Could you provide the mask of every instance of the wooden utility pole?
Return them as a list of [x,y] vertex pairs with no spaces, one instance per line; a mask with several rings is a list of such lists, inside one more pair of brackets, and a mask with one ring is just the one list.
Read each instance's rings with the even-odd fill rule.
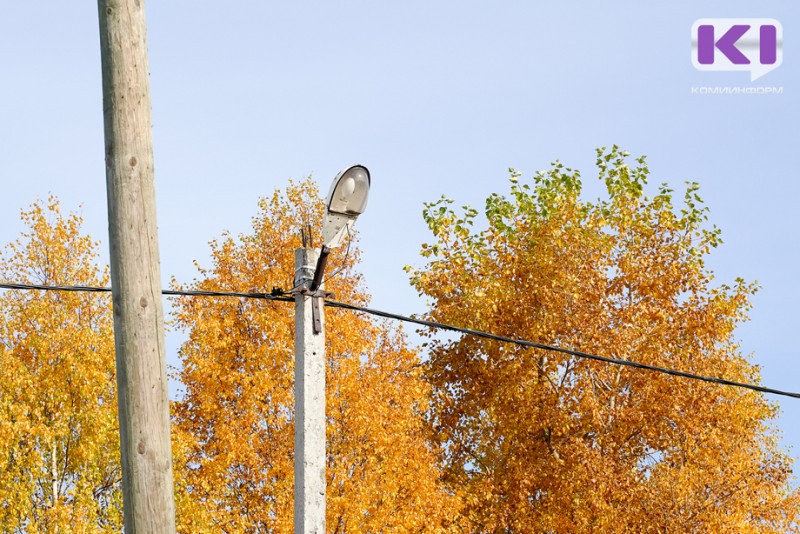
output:
[[173,485],[161,286],[157,232],[150,101],[144,0],[98,0],[102,67],[106,173],[120,432],[124,514],[124,530],[126,534],[158,534],[175,532]]

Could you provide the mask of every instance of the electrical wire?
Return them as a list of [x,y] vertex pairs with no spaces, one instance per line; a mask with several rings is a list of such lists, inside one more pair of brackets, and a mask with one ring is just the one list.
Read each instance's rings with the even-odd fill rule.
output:
[[716,384],[744,388],[756,391],[800,399],[800,393],[789,392],[761,386],[719,378],[700,375],[623,359],[606,357],[580,351],[497,335],[485,332],[417,318],[382,311],[334,301],[326,301],[325,305],[334,308],[348,309],[386,318],[469,335],[530,348],[534,348],[612,364],[663,373],[674,376],[703,381]]
[[[490,340],[559,353],[596,361],[666,374],[673,376],[716,384],[742,388],[764,393],[800,399],[800,393],[790,392],[762,386],[702,375],[651,365],[623,359],[606,357],[571,349],[497,335],[481,331],[393,313],[331,300],[324,300],[325,307],[354,311],[394,320],[416,324],[422,326],[455,332]],[[294,296],[287,292],[276,288],[270,293],[257,293],[185,290],[162,290],[162,294],[172,296],[235,297],[290,302],[294,301]],[[12,283],[0,283],[0,289],[87,292],[111,292],[111,288],[105,287],[75,286],[58,286]]]
[[[294,298],[289,294],[279,289],[269,293],[213,291],[205,290],[169,290],[165,289],[160,292],[167,296],[193,296],[216,297],[232,297],[260,299],[279,301],[293,302]],[[33,290],[54,291],[77,292],[111,293],[113,288],[107,287],[79,286],[68,286],[10,283],[0,283],[0,289]]]

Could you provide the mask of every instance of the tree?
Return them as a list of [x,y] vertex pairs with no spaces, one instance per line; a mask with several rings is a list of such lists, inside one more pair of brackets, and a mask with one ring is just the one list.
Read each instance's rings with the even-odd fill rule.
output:
[[[426,375],[434,390],[431,418],[444,453],[447,481],[463,495],[462,517],[473,532],[796,532],[800,495],[789,487],[791,461],[778,448],[776,431],[770,425],[778,407],[757,393],[470,337],[441,340],[431,335]],[[526,184],[512,170],[510,196],[492,195],[486,200],[486,229],[474,229],[478,211],[467,206],[457,214],[446,198],[426,205],[424,215],[435,241],[421,248],[427,262],[421,269],[408,268],[417,291],[431,300],[430,319],[518,338],[707,375],[758,383],[758,368],[742,355],[733,335],[736,325],[744,321],[755,286],[738,279],[733,285],[716,285],[703,260],[721,242],[719,229],[707,226],[707,212],[693,183],[688,186],[680,212],[673,206],[673,192],[664,184],[652,198],[643,195],[649,171],[643,156],[634,164],[616,147],[598,150],[599,178],[605,182],[608,198],[592,202],[581,199],[581,175],[557,162]]]
[[[0,461],[0,529],[4,532],[118,532],[122,521],[116,391],[111,304],[109,296],[83,293],[8,291],[0,295]],[[52,197],[46,202],[37,202],[21,215],[27,230],[18,241],[8,246],[0,259],[0,279],[52,285],[108,285],[108,273],[96,267],[97,243],[81,233],[82,219],[77,215],[62,216],[57,199]]]
[[[191,299],[176,299],[176,324],[189,334],[179,353],[183,365],[176,375],[186,388],[183,399],[175,404],[175,449],[184,453],[175,468],[185,488],[177,500],[179,529],[188,532],[291,532],[293,523],[293,306],[289,303],[239,299]],[[403,332],[344,310],[329,310],[326,319],[328,445],[327,492],[327,523],[331,532],[436,531],[445,527],[453,499],[441,486],[435,451],[431,446],[424,416],[429,404],[429,389],[422,378],[418,354],[407,346]],[[323,208],[317,188],[308,180],[260,202],[252,233],[211,242],[212,268],[199,268],[200,277],[189,288],[205,290],[269,291],[276,286],[291,290],[294,270],[294,251],[301,246],[300,229],[320,228]],[[360,253],[352,243],[347,254],[337,254],[325,287],[343,301],[364,304],[368,301],[360,275],[354,270]]]

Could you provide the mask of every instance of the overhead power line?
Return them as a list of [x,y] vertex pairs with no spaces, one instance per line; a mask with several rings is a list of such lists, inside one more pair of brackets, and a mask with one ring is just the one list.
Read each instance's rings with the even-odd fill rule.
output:
[[[218,297],[233,297],[293,302],[293,297],[286,293],[280,290],[269,293],[245,292],[212,291],[204,290],[172,290],[162,289],[162,294],[168,296],[195,296]],[[111,293],[113,288],[107,287],[81,286],[69,286],[11,283],[0,283],[0,289],[32,290],[53,291],[76,292]]]
[[570,355],[581,358],[668,374],[674,376],[748,389],[760,392],[791,397],[800,399],[800,393],[789,392],[761,386],[691,373],[617,358],[606,357],[580,351],[524,340],[517,339],[462,327],[396,314],[334,301],[326,301],[326,306],[362,312],[382,317],[460,333],[491,340]]
[[[702,375],[616,358],[605,357],[581,351],[498,335],[486,332],[374,309],[331,300],[325,300],[325,306],[329,307],[354,311],[394,320],[411,323],[432,328],[460,333],[485,339],[569,355],[580,358],[651,371],[689,379],[753,390],[759,392],[800,399],[800,394],[757,385]],[[173,296],[235,297],[290,302],[294,300],[292,295],[278,288],[269,293],[190,290],[162,290],[163,295]],[[104,287],[78,286],[62,286],[10,283],[0,283],[0,289],[83,292],[110,293],[112,288]]]

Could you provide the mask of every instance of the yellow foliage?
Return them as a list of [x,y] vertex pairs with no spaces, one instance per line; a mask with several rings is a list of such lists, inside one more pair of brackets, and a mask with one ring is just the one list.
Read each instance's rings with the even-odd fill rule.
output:
[[[769,426],[777,408],[758,393],[467,337],[451,340],[431,340],[427,376],[434,390],[432,414],[446,463],[447,481],[463,498],[462,516],[471,532],[785,532],[797,528],[800,495],[789,487],[791,461],[776,446],[775,431]],[[734,286],[711,287],[712,274],[704,268],[703,257],[719,243],[719,231],[704,229],[705,213],[693,184],[686,193],[684,211],[674,214],[670,191],[665,187],[651,200],[642,194],[648,171],[643,158],[632,168],[618,148],[598,153],[599,174],[608,187],[609,199],[593,203],[580,200],[580,175],[558,163],[523,186],[514,173],[510,198],[494,195],[487,200],[487,230],[462,232],[473,224],[475,209],[456,216],[446,199],[427,205],[425,217],[436,239],[421,250],[430,263],[412,273],[412,284],[432,302],[430,316],[433,320],[612,357],[747,382],[759,382],[758,369],[739,353],[732,332],[743,319],[754,287],[738,281]]]
[[[5,532],[118,532],[122,524],[116,391],[111,304],[110,297],[84,293],[7,291],[0,295],[0,468],[0,531]],[[108,285],[108,274],[95,267],[97,244],[81,233],[81,218],[76,215],[62,216],[56,199],[51,197],[47,203],[39,202],[21,214],[28,231],[18,241],[8,246],[0,262],[0,279],[43,284]]]
[[[178,498],[179,524],[183,532],[293,532],[293,430],[294,306],[289,303],[231,299],[193,299],[177,299],[176,324],[189,334],[179,353],[183,366],[177,375],[185,387],[185,397],[174,406],[176,451],[184,451],[176,466],[176,476],[185,488]],[[327,522],[330,532],[436,531],[446,529],[455,499],[444,490],[424,417],[430,401],[429,388],[421,376],[418,354],[407,347],[403,334],[387,325],[344,310],[327,310]],[[269,291],[275,286],[292,289],[294,269],[294,251],[301,246],[300,229],[321,227],[322,206],[317,188],[308,180],[260,202],[252,233],[211,242],[213,267],[202,269],[191,289]],[[326,272],[341,270],[325,287],[343,301],[365,304],[368,299],[355,268],[360,254],[353,243],[348,256],[337,250]],[[197,510],[206,515],[198,521]]]

